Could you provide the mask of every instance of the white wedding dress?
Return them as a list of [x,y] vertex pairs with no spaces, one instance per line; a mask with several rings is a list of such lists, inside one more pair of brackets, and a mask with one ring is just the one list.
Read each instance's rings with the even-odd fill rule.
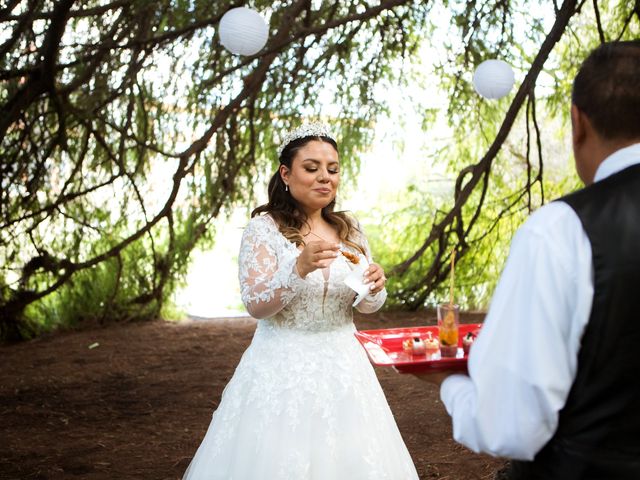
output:
[[[184,480],[403,480],[419,478],[368,358],[354,336],[352,309],[355,293],[342,282],[350,270],[348,262],[341,254],[328,268],[311,272],[303,281],[294,267],[300,251],[281,234],[270,216],[252,218],[244,233],[239,254],[239,273],[243,301],[252,315],[259,318],[255,334],[225,390],[208,430],[184,476]],[[357,307],[360,312],[369,313],[380,308],[386,297],[386,290],[363,300]],[[367,248],[365,238],[358,241]]]

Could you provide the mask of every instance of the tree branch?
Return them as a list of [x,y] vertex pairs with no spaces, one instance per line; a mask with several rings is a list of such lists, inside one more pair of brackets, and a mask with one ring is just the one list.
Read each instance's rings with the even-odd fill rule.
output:
[[605,35],[602,27],[599,9],[598,4],[598,0],[592,0],[593,2],[594,11],[596,19],[596,23],[600,40],[601,43],[605,43],[606,41]]
[[545,62],[553,48],[562,36],[571,18],[576,12],[576,0],[565,0],[556,17],[554,24],[539,50],[533,62],[529,71],[517,92],[506,114],[502,124],[492,144],[482,159],[472,167],[472,177],[465,185],[456,199],[453,207],[443,220],[436,225],[418,250],[410,258],[392,268],[391,274],[402,276],[409,268],[444,231],[450,225],[466,203],[485,171],[490,170],[493,161],[512,128],[519,111],[525,99],[533,87],[538,76]]
[[0,118],[0,145],[3,141],[9,127],[18,117],[20,113],[25,109],[40,95],[45,92],[54,90],[55,66],[61,41],[68,18],[69,11],[75,0],[60,0],[55,6],[52,19],[40,51],[41,62],[38,70],[30,75],[24,86],[20,89],[2,106]]

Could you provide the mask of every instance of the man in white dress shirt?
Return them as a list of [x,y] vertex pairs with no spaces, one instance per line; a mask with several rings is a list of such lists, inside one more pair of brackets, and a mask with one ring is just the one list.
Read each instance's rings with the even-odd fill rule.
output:
[[574,81],[571,110],[573,148],[577,172],[587,187],[537,210],[517,232],[481,332],[469,357],[469,375],[425,375],[420,378],[441,384],[440,396],[453,422],[453,438],[475,451],[513,459],[503,477],[512,480],[536,479],[589,480],[640,479],[640,41],[606,43],[594,50],[584,62]]

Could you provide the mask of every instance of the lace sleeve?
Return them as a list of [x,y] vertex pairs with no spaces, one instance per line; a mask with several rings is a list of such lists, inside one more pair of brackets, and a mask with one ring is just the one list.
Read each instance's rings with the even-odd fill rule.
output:
[[277,228],[271,219],[263,216],[252,219],[246,228],[242,237],[239,255],[239,279],[242,300],[250,315],[256,318],[268,318],[283,309],[295,296],[301,285],[304,281],[299,275],[296,268],[297,255],[293,249],[288,249]]
[[[369,295],[362,300],[355,308],[360,312],[366,314],[375,312],[381,308],[385,302],[387,297],[387,293],[386,288],[374,295]],[[355,240],[365,249],[366,258],[369,263],[373,261],[369,245],[367,239],[362,230],[362,226],[357,225],[359,231]]]

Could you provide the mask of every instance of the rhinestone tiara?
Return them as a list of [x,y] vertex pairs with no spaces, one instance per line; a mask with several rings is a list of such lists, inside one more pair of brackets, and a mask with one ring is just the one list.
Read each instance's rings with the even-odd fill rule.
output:
[[278,158],[280,156],[287,145],[295,140],[306,137],[328,137],[335,141],[336,141],[334,136],[326,125],[320,122],[313,122],[309,123],[305,123],[294,129],[286,133],[282,139],[282,141],[278,150]]

